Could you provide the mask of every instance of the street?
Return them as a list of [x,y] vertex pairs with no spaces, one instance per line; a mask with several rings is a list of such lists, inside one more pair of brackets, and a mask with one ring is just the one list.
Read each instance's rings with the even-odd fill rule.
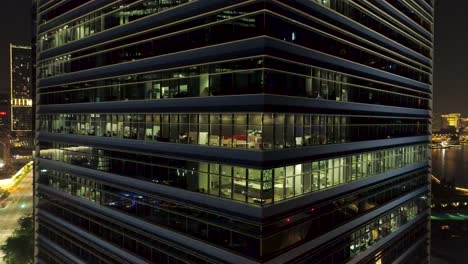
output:
[[[5,208],[0,208],[0,245],[2,245],[5,241],[12,233],[16,227],[18,219],[26,213],[32,213],[32,176],[33,172],[31,170],[24,178],[11,192],[10,196],[7,199],[7,204]],[[0,263],[2,263],[2,254],[0,251]]]

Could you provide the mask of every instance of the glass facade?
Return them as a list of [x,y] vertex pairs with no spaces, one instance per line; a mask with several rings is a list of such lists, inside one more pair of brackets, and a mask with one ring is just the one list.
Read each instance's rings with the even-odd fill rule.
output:
[[33,125],[31,121],[33,114],[33,110],[32,106],[12,106],[11,109],[11,113],[12,131],[28,131],[28,132],[32,131],[32,129]]
[[[393,232],[399,229],[403,225],[409,222],[418,215],[411,212],[412,211],[421,212],[427,208],[426,205],[419,203],[415,200],[393,211],[389,214],[384,215],[380,218],[376,219],[352,233],[347,237],[343,238],[323,247],[321,251],[314,254],[297,263],[317,263],[321,264],[330,263],[336,264],[341,263],[345,263],[352,259],[358,252],[366,250],[375,243],[389,235]],[[415,237],[427,234],[428,230],[424,220],[413,223],[411,230],[403,240],[409,240]],[[382,260],[377,259],[377,261],[371,263],[378,263]],[[400,247],[400,253],[405,252]],[[424,262],[426,260],[420,259]]]
[[[79,0],[71,1],[49,0],[38,0],[37,6],[39,11],[39,16],[36,18],[39,24],[44,24],[54,19],[60,17],[64,13],[72,10],[91,1],[92,0]],[[121,2],[123,1],[118,1]]]
[[69,164],[112,173],[151,182],[157,184],[162,184],[244,202],[262,205],[271,203],[313,192],[319,191],[380,174],[385,172],[426,161],[428,157],[428,145],[415,145],[404,147],[387,149],[355,155],[345,156],[332,159],[319,160],[262,170],[215,163],[167,159],[160,157],[152,157],[83,146],[68,146],[61,144],[51,144],[43,143],[39,156],[44,159],[54,160]]
[[[427,57],[431,57],[431,47],[430,43],[431,39],[426,37],[422,34],[418,33],[406,26],[396,19],[388,15],[384,18],[376,16],[377,10],[372,10],[372,3],[362,3],[367,8],[363,8],[357,4],[349,2],[345,0],[315,0],[319,3],[367,27],[380,33],[401,44],[406,46]],[[421,19],[417,13],[405,6],[408,4],[397,0],[391,0],[386,2],[388,2],[397,7],[398,10],[406,15],[411,17],[423,27],[427,30],[431,32],[432,22],[429,23],[425,20]]]
[[[84,231],[97,237],[111,242],[112,244],[130,252],[138,252],[139,257],[153,263],[201,263],[199,264],[215,263],[208,260],[189,253],[182,250],[167,246],[163,241],[147,235],[139,233],[138,230],[133,229],[108,218],[97,217],[88,211],[69,204],[65,204],[61,199],[46,194],[39,202],[39,207],[45,211],[63,219]],[[52,224],[49,228],[44,228],[44,231],[53,242],[62,239],[62,234],[53,232],[54,228]],[[96,263],[86,255],[81,255],[80,258],[85,261]],[[70,233],[69,237],[74,237]],[[114,263],[123,263],[118,261]]]
[[[415,3],[412,3],[402,2],[394,0],[387,1],[397,9],[402,11],[405,15],[411,19],[416,22],[427,31],[431,31],[432,29],[433,23],[433,19],[432,17],[427,10]],[[414,10],[416,6],[417,11],[415,13]],[[432,5],[432,3],[428,4]]]
[[39,116],[40,124],[40,131],[58,133],[152,141],[156,141],[233,148],[256,149],[274,149],[353,142],[376,139],[383,139],[414,136],[428,135],[427,119],[411,119],[381,118],[357,116],[344,116],[276,113],[198,113],[132,114],[75,114],[43,115]]
[[366,225],[355,231],[350,236],[351,242],[349,247],[351,251],[351,256],[355,256],[368,248],[374,243],[387,236],[401,226],[415,218],[420,213],[429,207],[427,202],[430,196],[425,195],[415,201],[414,200],[395,209],[380,218],[366,224]]
[[[72,257],[85,263],[127,263],[137,259],[144,263],[306,263],[335,264],[361,260],[365,263],[390,263],[409,248],[409,241],[426,235],[430,193],[428,186],[429,120],[432,103],[432,1],[388,1],[384,3],[357,2],[341,0],[285,1],[133,0],[77,1],[35,0],[35,69],[34,80],[37,106],[35,174],[37,263],[70,263]],[[410,254],[424,259],[427,245],[423,243]]]
[[[403,62],[370,50],[364,46],[350,45],[349,41],[335,36],[331,37],[329,33],[310,26],[306,26],[301,22],[315,23],[302,17],[300,21],[283,19],[280,15],[273,12],[255,11],[258,6],[253,5],[233,10],[226,10],[212,17],[215,22],[206,24],[206,18],[198,21],[185,22],[187,29],[180,30],[180,25],[173,25],[179,30],[176,35],[173,28],[169,27],[153,32],[156,37],[152,37],[150,33],[132,38],[133,44],[127,44],[128,40],[122,43],[113,42],[98,49],[103,51],[96,52],[96,48],[91,48],[80,51],[38,61],[37,67],[39,74],[39,79],[111,65],[128,62],[133,60],[153,57],[234,41],[256,37],[264,35],[314,50],[343,58],[364,65],[425,83],[430,83],[431,70],[429,66],[413,61]],[[271,8],[276,11],[288,14],[286,9]],[[127,45],[115,46],[118,44],[125,44]],[[206,35],[203,39],[200,35]],[[192,41],[184,41],[188,39]]]
[[[119,259],[113,258],[101,252],[93,250],[92,246],[91,246],[68,234],[62,230],[59,230],[55,227],[42,221],[37,229],[38,234],[44,238],[58,245],[65,250],[71,253],[76,257],[83,260],[93,262],[91,263],[105,264],[109,263],[116,264],[121,263]],[[51,249],[46,246],[39,243],[40,254],[44,254],[46,256],[41,256],[46,260],[51,259],[55,259],[52,261],[57,261],[61,258],[57,256],[57,252],[47,252]]]
[[[195,0],[174,0],[152,1],[146,0],[142,1],[132,0],[120,0],[106,6],[79,18],[80,19],[73,20],[47,31],[43,32],[38,35],[39,41],[38,47],[40,51],[44,51],[50,49],[62,46],[71,42],[77,41],[106,30],[127,24],[139,19],[164,11],[182,4],[194,1]],[[56,6],[41,14],[39,23],[45,23],[61,15],[63,11],[90,1],[88,0],[75,0],[68,3]]]
[[397,260],[404,253],[410,248],[420,241],[422,240],[421,244],[417,246],[417,247],[410,256],[409,258],[405,259],[403,263],[407,264],[416,263],[426,264],[430,262],[426,258],[427,253],[427,249],[429,242],[428,234],[429,232],[427,226],[423,220],[419,227],[414,229],[409,232],[406,232],[399,236],[391,242],[380,248],[375,255],[372,255],[361,262],[367,264],[374,264],[379,262],[384,263],[391,263]]
[[[380,207],[397,198],[423,187],[426,181],[426,171],[418,171],[404,177],[399,177],[340,198],[323,203],[310,205],[307,209],[270,223],[261,225],[240,221],[228,216],[224,216],[218,212],[210,212],[203,209],[179,203],[160,197],[156,197],[144,194],[131,190],[113,187],[107,183],[55,170],[48,170],[41,173],[41,183],[108,208],[128,214],[153,224],[166,227],[206,241],[221,247],[230,249],[257,259],[282,252],[290,246],[304,243],[322,234]],[[79,210],[63,204],[60,200],[47,198],[43,200],[43,209],[54,213],[72,223],[80,225],[79,214],[73,213]],[[412,206],[408,211],[414,217],[417,213]],[[292,236],[296,239],[285,239]]]
[[223,96],[247,94],[257,94],[261,93],[305,97],[320,100],[328,100],[342,102],[352,102],[384,105],[423,109],[428,107],[430,97],[428,93],[410,89],[348,74],[324,69],[270,57],[263,57],[250,58],[248,59],[222,62],[157,72],[122,76],[118,77],[46,87],[40,89],[40,101],[42,105],[55,104],[81,103],[137,100],[154,100],[193,97]]

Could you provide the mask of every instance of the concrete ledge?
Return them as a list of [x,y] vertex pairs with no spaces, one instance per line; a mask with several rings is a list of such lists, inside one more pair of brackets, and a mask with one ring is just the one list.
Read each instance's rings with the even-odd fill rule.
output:
[[49,250],[58,252],[61,255],[67,259],[70,263],[77,264],[87,264],[73,255],[56,244],[48,239],[42,236],[41,235],[38,239],[38,241],[40,244],[44,244]]
[[178,113],[185,112],[189,113],[206,112],[213,112],[214,108],[218,113],[229,112],[268,112],[291,113],[303,113],[330,114],[353,115],[383,116],[391,118],[403,117],[408,118],[430,118],[430,111],[421,109],[410,108],[350,102],[342,102],[327,100],[323,100],[312,98],[266,94],[247,94],[245,95],[215,96],[209,97],[196,97],[148,100],[84,103],[44,105],[39,105],[37,108],[39,114],[78,113],[169,113],[174,112]]
[[379,149],[388,148],[406,145],[426,143],[430,142],[429,136],[421,136],[387,139],[337,144],[321,145],[293,148],[287,148],[263,151],[259,150],[254,150],[198,145],[127,139],[67,134],[40,132],[38,135],[38,141],[54,142],[58,142],[67,144],[98,147],[111,150],[128,152],[146,155],[163,156],[179,159],[198,160],[256,168],[265,169],[311,161],[321,159],[333,158]]

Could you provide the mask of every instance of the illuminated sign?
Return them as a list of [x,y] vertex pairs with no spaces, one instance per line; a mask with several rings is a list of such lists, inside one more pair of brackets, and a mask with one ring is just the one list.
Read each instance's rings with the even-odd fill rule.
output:
[[11,105],[14,106],[32,106],[32,99],[12,99],[11,101]]

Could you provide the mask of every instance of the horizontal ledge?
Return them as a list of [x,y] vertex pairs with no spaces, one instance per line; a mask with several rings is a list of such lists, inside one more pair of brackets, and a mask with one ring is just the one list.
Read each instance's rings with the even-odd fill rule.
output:
[[56,216],[42,210],[38,211],[37,216],[40,220],[39,222],[46,220],[48,224],[52,225],[52,226],[64,229],[73,236],[78,237],[84,243],[89,243],[93,248],[97,248],[98,250],[103,251],[112,256],[115,256],[121,260],[126,260],[133,264],[144,264],[147,262],[137,256],[130,253],[120,248],[101,238],[100,238],[89,232],[85,232],[81,229],[70,223]]
[[418,117],[429,118],[430,114],[429,110],[382,105],[326,100],[311,98],[300,97],[269,94],[248,94],[242,95],[178,98],[150,100],[86,103],[46,105],[38,105],[38,114],[45,114],[72,113],[152,113],[156,112],[165,113],[175,112],[179,113],[184,112],[190,113],[197,112],[244,112],[248,111],[257,112],[277,112],[300,113],[310,113],[312,109],[316,113],[339,114],[370,115],[384,115],[408,117]]
[[199,160],[221,163],[228,163],[234,165],[256,168],[266,169],[303,162],[307,162],[316,159],[321,159],[338,157],[377,149],[395,147],[397,146],[430,142],[430,136],[419,136],[365,141],[337,144],[309,146],[309,147],[288,148],[264,151],[197,145],[163,142],[114,138],[104,137],[88,136],[73,134],[64,134],[45,132],[39,132],[38,137],[39,141],[56,142],[68,144],[98,147],[111,150],[129,152],[138,154],[170,157],[176,159]]

